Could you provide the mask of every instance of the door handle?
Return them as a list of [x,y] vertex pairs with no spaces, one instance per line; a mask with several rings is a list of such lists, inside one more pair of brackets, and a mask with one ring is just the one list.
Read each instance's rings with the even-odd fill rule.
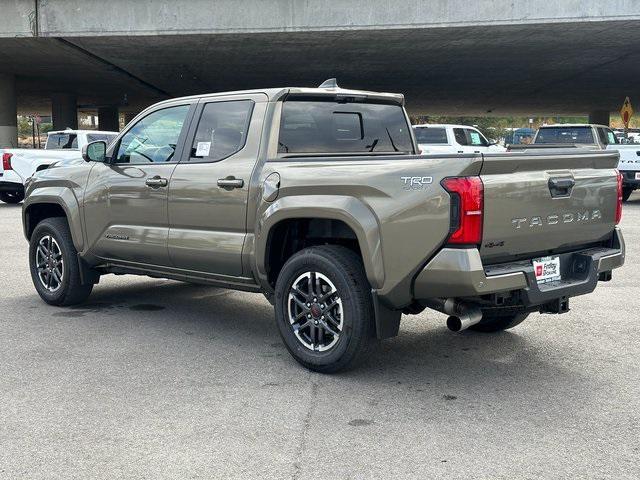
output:
[[561,178],[557,177],[555,178],[550,178],[548,181],[548,185],[552,198],[563,197],[569,197],[574,186],[576,182],[575,182],[574,178],[568,177]]
[[240,179],[236,179],[234,176],[230,176],[223,179],[218,179],[217,184],[218,186],[227,190],[231,190],[237,188],[242,188],[244,185],[244,180]]
[[163,178],[159,176],[155,176],[150,178],[146,179],[145,184],[150,187],[155,188],[163,187],[167,186],[168,182],[166,178]]

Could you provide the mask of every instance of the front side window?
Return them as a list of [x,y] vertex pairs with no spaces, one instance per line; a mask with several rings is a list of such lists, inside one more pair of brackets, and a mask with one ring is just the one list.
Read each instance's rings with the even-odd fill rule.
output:
[[419,144],[448,144],[447,136],[445,128],[439,127],[417,127],[413,130],[415,131],[416,139]]
[[136,123],[122,138],[116,156],[115,163],[131,163],[166,162],[175,161],[174,156],[180,134],[190,106],[182,105],[164,109],[151,113]]
[[467,137],[467,145],[478,146],[488,146],[488,142],[482,134],[476,130],[472,129],[465,129],[465,133]]
[[539,129],[535,142],[537,144],[595,144],[591,126],[579,126],[577,127],[547,127]]
[[49,150],[56,149],[78,149],[77,134],[63,133],[56,133],[48,135],[47,142],[45,148]]
[[364,153],[413,153],[413,145],[408,123],[402,107],[398,105],[353,102],[343,103],[314,100],[291,100],[283,102],[278,148],[279,154],[311,153],[343,154]]
[[207,103],[203,109],[191,149],[190,159],[213,162],[224,159],[242,150],[245,144],[254,103],[248,99],[238,101],[228,101]]

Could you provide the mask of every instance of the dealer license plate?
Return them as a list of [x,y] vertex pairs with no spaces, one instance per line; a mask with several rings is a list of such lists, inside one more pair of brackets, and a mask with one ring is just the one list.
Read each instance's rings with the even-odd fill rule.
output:
[[533,263],[534,273],[538,284],[546,283],[562,279],[561,278],[560,267],[560,258],[556,256],[551,257],[546,257],[534,260]]

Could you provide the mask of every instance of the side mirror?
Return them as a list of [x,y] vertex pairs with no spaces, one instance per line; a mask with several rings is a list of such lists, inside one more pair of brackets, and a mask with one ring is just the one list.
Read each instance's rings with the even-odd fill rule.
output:
[[106,155],[106,150],[107,146],[105,141],[95,141],[83,146],[82,151],[82,158],[88,162],[92,161],[97,162],[104,162]]

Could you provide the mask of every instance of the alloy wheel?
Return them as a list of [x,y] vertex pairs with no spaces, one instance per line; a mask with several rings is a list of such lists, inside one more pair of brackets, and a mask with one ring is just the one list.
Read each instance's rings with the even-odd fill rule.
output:
[[334,284],[324,274],[309,271],[302,274],[291,285],[288,297],[288,317],[295,336],[304,347],[314,351],[326,351],[333,347],[337,342],[342,332],[344,318],[342,301]]
[[38,278],[42,286],[50,292],[56,292],[62,285],[65,269],[62,252],[58,243],[54,237],[50,235],[46,235],[41,238],[35,252],[35,262]]

